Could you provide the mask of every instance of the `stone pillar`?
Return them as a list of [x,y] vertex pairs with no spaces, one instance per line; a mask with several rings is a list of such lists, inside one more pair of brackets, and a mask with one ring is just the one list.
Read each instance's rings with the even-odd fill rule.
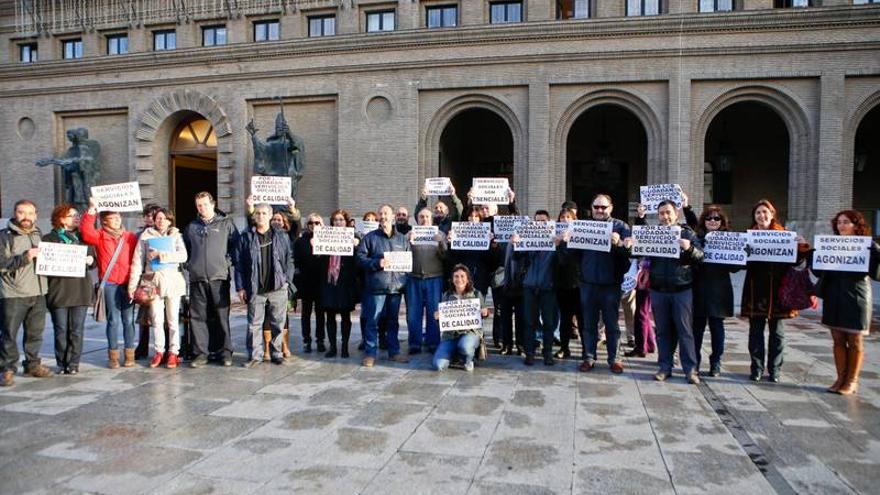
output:
[[527,183],[525,188],[518,184],[518,190],[526,193],[521,204],[518,196],[518,204],[524,214],[539,208],[546,208],[553,215],[558,206],[562,204],[564,192],[564,166],[559,174],[559,164],[551,163],[550,150],[550,124],[549,120],[550,102],[550,91],[549,84],[545,81],[536,81],[529,86],[528,113],[528,130],[524,137],[526,141],[523,145],[527,147],[527,162],[521,165],[526,168]]
[[[670,78],[668,82],[668,115],[667,134],[660,139],[667,139],[667,166],[664,170],[649,163],[648,172],[648,183],[662,183],[667,182],[680,184],[694,205],[702,205],[702,157],[691,156],[692,151],[691,147],[692,139],[704,139],[704,136],[691,136],[691,106],[690,102],[691,80],[685,76],[675,73]],[[665,171],[665,176],[656,173]]]
[[845,98],[845,78],[843,73],[826,73],[821,76],[820,85],[820,106],[818,132],[818,150],[817,177],[819,194],[816,200],[818,218],[814,219],[817,231],[828,231],[827,217],[841,209],[849,207],[852,201],[851,189],[843,185],[852,182],[844,180],[844,174],[852,174],[852,164],[841,163],[844,157],[843,146],[843,137]]

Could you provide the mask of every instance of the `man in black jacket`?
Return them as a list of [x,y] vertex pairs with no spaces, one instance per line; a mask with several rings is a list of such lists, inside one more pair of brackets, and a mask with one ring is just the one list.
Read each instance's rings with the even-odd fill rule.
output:
[[[189,366],[196,368],[205,366],[209,352],[219,352],[224,366],[231,366],[233,349],[229,323],[230,297],[230,268],[235,261],[238,232],[231,218],[221,215],[215,210],[216,204],[212,195],[207,192],[199,192],[194,199],[199,216],[187,226],[183,234],[188,256],[187,266],[190,284],[190,310],[193,353],[194,357]],[[208,325],[209,319],[213,325]]]

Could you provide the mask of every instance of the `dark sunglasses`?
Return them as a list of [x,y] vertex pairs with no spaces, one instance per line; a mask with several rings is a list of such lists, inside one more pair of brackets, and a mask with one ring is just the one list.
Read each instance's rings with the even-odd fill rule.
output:
[[709,216],[704,219],[707,221],[720,221],[723,219],[719,216]]
[[321,222],[317,221],[311,221],[307,222],[307,225],[321,225]]
[[598,210],[605,210],[611,206],[609,205],[592,205],[592,208]]

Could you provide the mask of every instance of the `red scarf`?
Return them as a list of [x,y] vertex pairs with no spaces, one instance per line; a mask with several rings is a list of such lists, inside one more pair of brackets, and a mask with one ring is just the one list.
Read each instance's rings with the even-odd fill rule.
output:
[[341,257],[337,255],[329,256],[329,260],[327,272],[327,278],[328,282],[332,285],[336,284],[338,280],[340,272],[341,261]]

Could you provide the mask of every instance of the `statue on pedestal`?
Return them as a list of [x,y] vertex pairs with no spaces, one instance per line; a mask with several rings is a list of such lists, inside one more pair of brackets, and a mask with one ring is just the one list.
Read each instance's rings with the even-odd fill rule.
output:
[[66,131],[66,137],[72,144],[61,157],[37,160],[36,166],[42,167],[53,165],[60,166],[62,173],[63,201],[74,205],[82,212],[88,208],[88,199],[90,195],[90,188],[100,183],[101,165],[99,156],[101,148],[98,142],[89,138],[88,130],[84,128],[76,128]]
[[257,130],[253,119],[247,124],[246,129],[250,135],[254,150],[254,174],[258,175],[281,176],[291,176],[291,197],[296,199],[298,191],[298,185],[303,176],[304,164],[304,143],[302,138],[294,134],[290,130],[284,115],[282,107],[275,120],[275,132],[263,141],[256,136]]

